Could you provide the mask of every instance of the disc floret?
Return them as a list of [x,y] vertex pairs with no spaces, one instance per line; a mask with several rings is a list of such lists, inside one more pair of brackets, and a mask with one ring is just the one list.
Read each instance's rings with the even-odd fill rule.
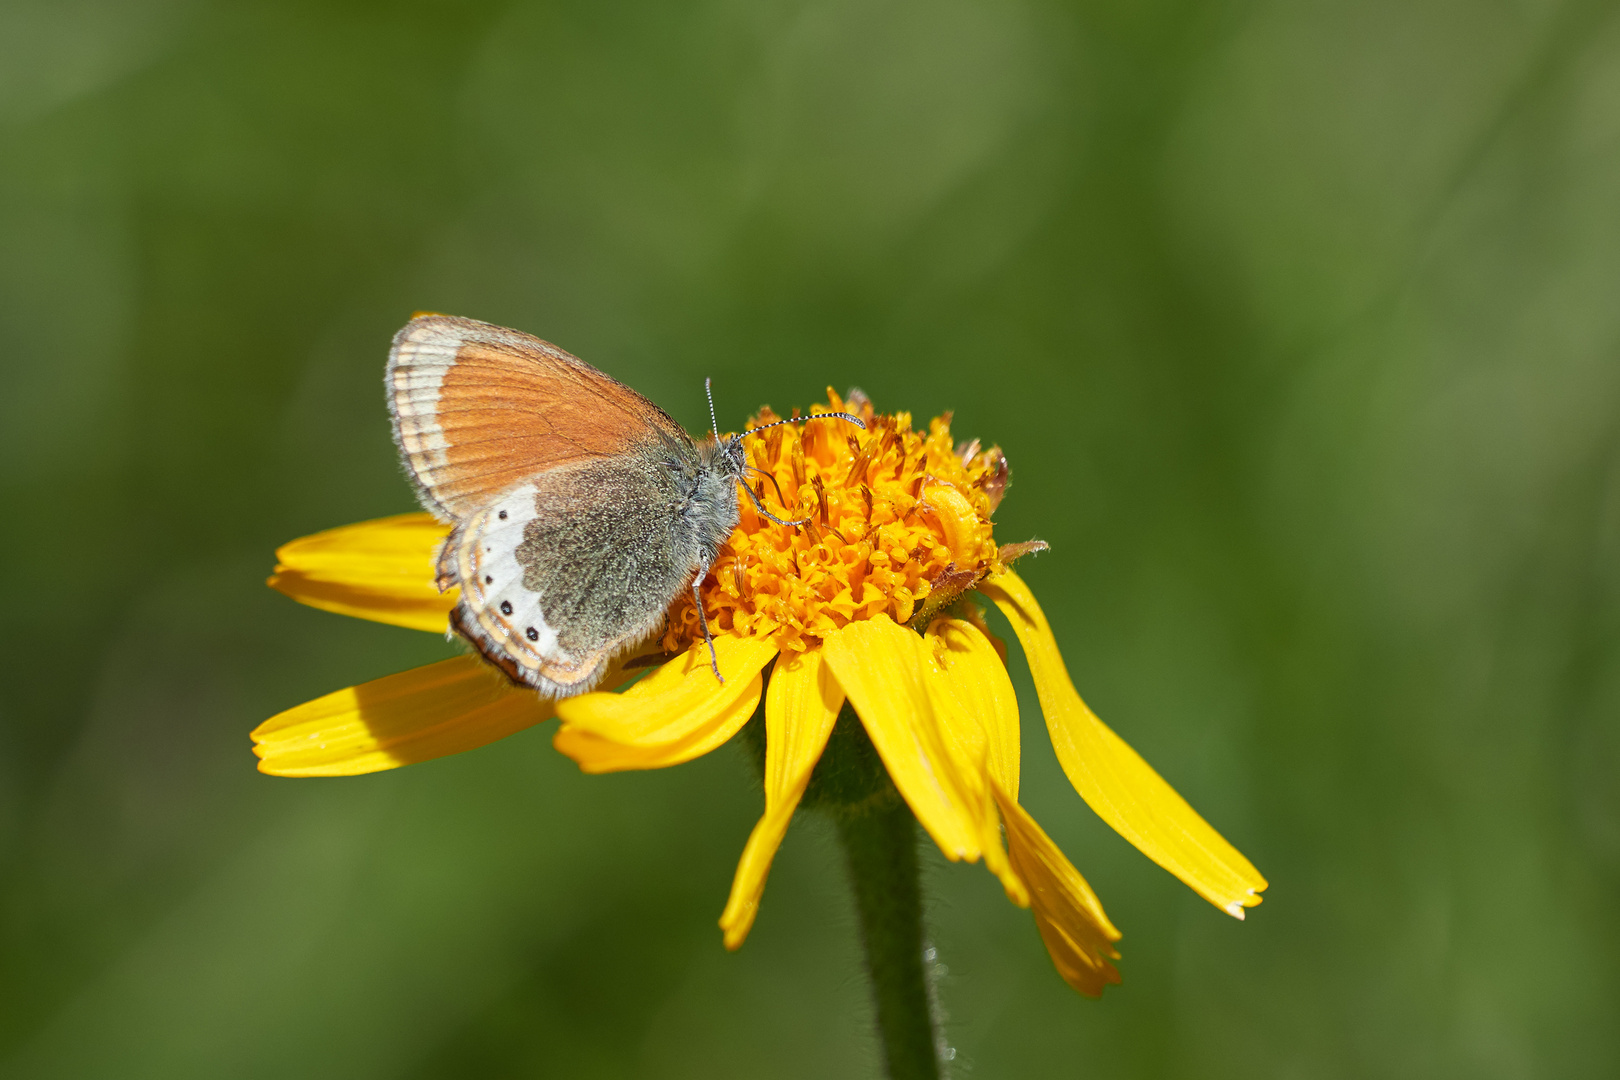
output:
[[[740,521],[699,588],[712,632],[773,638],[782,651],[803,652],[831,631],[881,614],[903,623],[1001,569],[990,518],[1008,481],[1007,463],[999,448],[981,449],[978,442],[953,445],[949,414],[932,420],[926,433],[914,430],[910,413],[877,414],[865,396],[854,391],[846,402],[829,388],[827,404],[747,440],[748,483],[762,503],[778,516],[805,521],[792,527],[769,521],[743,496]],[[694,602],[685,597],[671,609],[662,647],[675,653],[703,636]],[[767,407],[749,421],[751,427],[781,419]],[[864,420],[865,430],[827,415],[850,412]]]

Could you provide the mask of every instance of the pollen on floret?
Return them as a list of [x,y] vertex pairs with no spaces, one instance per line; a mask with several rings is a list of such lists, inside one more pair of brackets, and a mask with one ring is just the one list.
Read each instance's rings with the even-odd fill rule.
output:
[[[802,652],[834,629],[882,614],[904,624],[915,617],[932,594],[957,593],[1000,567],[990,519],[1008,480],[1007,462],[998,447],[982,451],[977,440],[957,447],[951,439],[949,414],[932,420],[926,433],[913,430],[910,413],[876,414],[865,396],[854,390],[846,401],[829,388],[827,405],[747,440],[748,481],[765,506],[782,517],[809,520],[793,528],[768,521],[740,494],[740,521],[699,588],[712,632],[774,637],[779,649]],[[667,651],[681,650],[702,637],[695,605],[689,595],[672,605],[663,644]],[[817,418],[828,412],[851,412],[863,418],[865,430],[833,418]],[[768,406],[750,421],[750,427],[780,419]]]

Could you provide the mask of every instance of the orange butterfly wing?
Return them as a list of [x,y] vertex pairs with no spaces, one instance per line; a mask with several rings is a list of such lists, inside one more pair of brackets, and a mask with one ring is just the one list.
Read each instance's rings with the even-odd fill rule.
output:
[[646,398],[549,343],[520,332],[469,319],[424,314],[413,319],[395,336],[386,376],[396,441],[427,506],[447,518],[460,522],[524,479],[560,466],[620,455],[663,438],[690,446],[690,438],[674,420]]

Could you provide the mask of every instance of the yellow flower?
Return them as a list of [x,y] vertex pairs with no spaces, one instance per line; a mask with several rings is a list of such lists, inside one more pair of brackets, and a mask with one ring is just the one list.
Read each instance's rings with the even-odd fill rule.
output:
[[[673,604],[662,640],[615,666],[604,690],[552,703],[508,684],[476,657],[456,658],[330,694],[267,720],[253,734],[262,772],[291,776],[348,775],[380,770],[474,748],[556,716],[562,721],[553,744],[588,773],[664,767],[708,753],[744,728],[764,696],[765,810],[745,846],[720,923],[728,949],[740,947],[755,919],[769,867],[847,699],[902,797],[947,859],[985,862],[1014,903],[1030,908],[1059,973],[1079,992],[1093,996],[1115,981],[1118,933],[1082,876],[1019,803],[1019,712],[1001,646],[962,594],[971,587],[1005,614],[1025,651],[1055,752],[1078,793],[1120,834],[1219,908],[1241,919],[1267,884],[1257,871],[1087,707],[1073,687],[1043,612],[1023,580],[1005,565],[1029,546],[997,547],[989,519],[1008,481],[1001,451],[952,446],[948,417],[917,433],[908,414],[875,415],[863,397],[845,403],[829,391],[830,411],[861,411],[867,430],[812,415],[772,429],[747,446],[760,497],[810,521],[795,529],[771,523],[742,499],[741,521],[700,588],[724,683],[714,679],[691,597]],[[423,513],[335,529],[281,547],[272,586],[316,608],[443,633],[456,598],[433,587],[435,552],[447,529]],[[619,693],[650,659],[664,662]]]

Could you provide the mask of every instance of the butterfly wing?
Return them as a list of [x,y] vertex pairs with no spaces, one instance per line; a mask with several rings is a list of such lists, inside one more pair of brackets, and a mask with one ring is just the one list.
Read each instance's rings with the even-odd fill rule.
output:
[[698,546],[673,511],[683,496],[682,470],[671,468],[655,454],[635,454],[557,467],[516,486],[454,530],[439,559],[440,585],[459,584],[463,599],[452,614],[453,625],[514,680],[558,698],[593,687],[612,659],[659,628],[670,603],[690,582],[699,565]]
[[549,469],[610,457],[669,440],[691,447],[691,440],[675,421],[646,398],[560,349],[530,335],[473,320],[440,315],[422,315],[413,319],[395,337],[386,376],[396,441],[425,506],[447,520],[462,521],[522,481]]
[[414,318],[395,338],[386,376],[396,439],[424,506],[455,524],[439,556],[439,588],[460,587],[461,600],[451,617],[453,626],[514,681],[558,698],[591,688],[614,657],[655,630],[674,597],[688,585],[698,565],[698,552],[675,512],[696,477],[696,448],[681,427],[646,398],[550,344],[519,332],[461,318],[432,315]]

